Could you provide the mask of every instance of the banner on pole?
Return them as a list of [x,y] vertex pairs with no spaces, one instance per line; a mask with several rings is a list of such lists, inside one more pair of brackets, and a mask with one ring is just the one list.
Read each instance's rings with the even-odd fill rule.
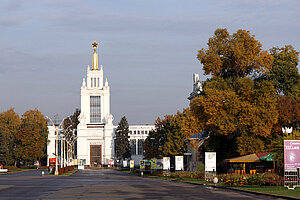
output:
[[145,160],[140,160],[140,170],[145,170]]
[[163,157],[163,170],[170,170],[170,157]]
[[183,171],[184,170],[183,161],[183,156],[175,156],[175,170],[178,171]]
[[126,168],[127,166],[127,161],[125,159],[123,162],[123,167]]
[[134,167],[134,160],[130,160],[130,169],[133,169]]
[[156,169],[157,169],[157,159],[151,159],[151,170]]

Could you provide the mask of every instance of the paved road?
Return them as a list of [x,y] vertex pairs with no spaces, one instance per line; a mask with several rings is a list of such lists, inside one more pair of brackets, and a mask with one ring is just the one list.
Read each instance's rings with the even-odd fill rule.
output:
[[145,178],[131,175],[121,172],[113,170],[81,170],[69,177],[41,176],[41,171],[33,171],[14,174],[0,175],[0,199],[87,199],[173,199],[184,199],[188,200],[193,199],[251,199],[268,199],[268,197],[258,196],[245,193],[240,193],[198,185],[194,185],[152,178]]

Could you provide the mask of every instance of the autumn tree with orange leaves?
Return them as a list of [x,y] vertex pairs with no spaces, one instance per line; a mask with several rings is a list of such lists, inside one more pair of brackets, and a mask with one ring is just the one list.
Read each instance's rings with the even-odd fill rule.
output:
[[252,35],[250,35],[250,32],[245,30],[239,30],[235,33],[231,35],[228,32],[226,28],[224,29],[217,29],[214,33],[213,37],[209,38],[208,45],[207,49],[202,48],[198,53],[197,57],[203,65],[203,69],[206,75],[213,75],[213,77],[231,78],[234,77],[236,78],[245,77],[252,74],[260,74],[268,71],[272,68],[273,56],[268,53],[268,51],[262,50],[262,46],[260,42]]
[[1,140],[0,149],[0,160],[1,164],[10,165],[11,165],[15,163],[16,156],[15,151],[17,146],[16,145],[16,135],[19,133],[21,124],[21,120],[18,114],[16,113],[15,112],[13,108],[10,109],[4,112],[0,113],[0,136]]
[[17,142],[16,154],[19,161],[32,162],[40,159],[46,155],[46,150],[48,131],[47,125],[47,121],[40,111],[36,110],[31,110],[27,111],[23,114],[21,118],[22,122],[20,130],[16,136]]
[[[272,70],[274,58],[268,51],[262,49],[262,45],[249,31],[243,30],[239,30],[231,35],[228,33],[227,29],[217,29],[214,34],[209,40],[207,49],[202,48],[198,53],[197,57],[202,64],[205,75],[212,75],[212,78],[205,82],[203,95],[193,99],[190,104],[191,109],[195,114],[205,130],[212,136],[206,144],[207,149],[216,151],[223,155],[219,156],[220,160],[234,154],[235,151],[242,155],[250,153],[261,152],[265,151],[265,141],[272,137],[272,130],[274,126],[278,121],[277,92],[271,80],[259,78],[268,73]],[[231,147],[234,151],[228,151],[227,156],[222,148],[222,144],[216,144],[216,141],[223,141],[231,141]],[[223,138],[222,140],[215,139],[218,137]]]

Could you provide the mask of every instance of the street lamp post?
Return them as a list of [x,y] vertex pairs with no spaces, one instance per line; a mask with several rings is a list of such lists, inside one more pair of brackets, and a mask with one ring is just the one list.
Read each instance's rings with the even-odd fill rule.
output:
[[63,154],[64,156],[63,151],[63,137],[64,135],[60,133],[60,147],[61,145],[60,152],[60,159],[61,157],[60,161],[61,159],[60,165],[61,169],[63,166],[64,158]]
[[56,158],[55,173],[56,176],[59,175],[58,168],[58,140],[59,128],[59,126],[60,128],[63,123],[65,119],[65,118],[63,119],[59,125],[60,126],[55,125],[55,124],[47,115],[46,118],[50,120],[52,124],[55,128],[56,134],[56,155],[55,153]]
[[64,149],[63,147],[64,151],[64,167],[66,167],[66,149],[65,151],[66,144],[65,146],[66,141],[66,137],[64,137],[64,144],[63,142],[64,146]]
[[65,134],[61,134],[62,138],[61,136],[61,156],[63,157],[62,159],[63,163],[61,163],[62,168],[63,167],[66,167],[66,155],[65,150],[66,136]]

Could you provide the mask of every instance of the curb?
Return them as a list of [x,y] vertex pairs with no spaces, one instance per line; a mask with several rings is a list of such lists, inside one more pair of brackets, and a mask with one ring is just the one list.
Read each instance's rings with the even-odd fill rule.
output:
[[[73,172],[66,175],[64,175],[64,173],[58,176],[70,176],[76,173],[77,171],[78,173],[78,169],[74,170]],[[67,171],[66,173],[68,173]]]

